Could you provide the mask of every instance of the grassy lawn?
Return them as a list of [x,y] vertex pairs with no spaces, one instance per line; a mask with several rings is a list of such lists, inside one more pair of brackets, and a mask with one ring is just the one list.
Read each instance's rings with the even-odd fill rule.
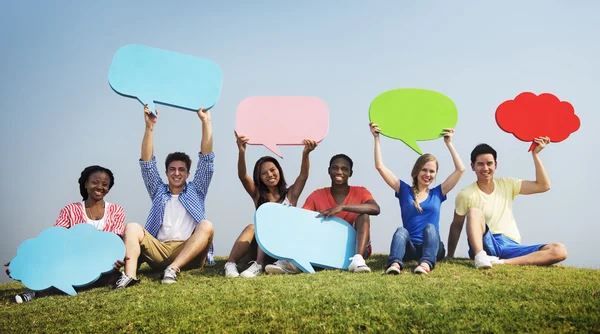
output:
[[411,273],[417,263],[408,263],[408,269],[400,276],[382,275],[386,256],[378,254],[367,261],[373,272],[369,274],[355,274],[339,271],[323,271],[313,275],[279,276],[262,276],[252,279],[228,279],[223,276],[224,258],[217,258],[217,266],[182,272],[176,285],[161,285],[157,278],[161,275],[144,270],[139,274],[140,284],[116,292],[105,287],[86,290],[73,297],[62,295],[46,296],[24,304],[14,304],[14,295],[25,290],[19,282],[0,285],[0,333],[48,332],[264,332],[483,332],[600,332],[600,271],[557,266],[548,268],[498,266],[486,271],[473,269],[472,260],[456,259],[441,262],[429,276],[418,276]]

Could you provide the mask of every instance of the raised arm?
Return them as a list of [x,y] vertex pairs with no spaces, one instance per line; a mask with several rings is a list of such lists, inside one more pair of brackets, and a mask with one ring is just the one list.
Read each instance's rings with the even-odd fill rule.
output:
[[293,185],[289,189],[288,198],[292,205],[296,206],[298,198],[299,198],[303,190],[309,175],[310,163],[309,155],[318,145],[317,141],[308,140],[304,140],[305,147],[302,152],[302,156],[301,167],[300,172]]
[[203,154],[209,154],[213,152],[213,136],[210,112],[209,110],[204,110],[204,108],[200,108],[197,112],[198,116],[202,122],[202,136],[200,148],[200,152]]
[[378,124],[371,122],[369,124],[371,133],[374,137],[374,153],[375,167],[386,183],[397,193],[398,193],[400,186],[400,180],[395,176],[393,172],[386,167],[383,163],[381,151],[380,146],[380,129],[378,128]]
[[450,226],[449,234],[448,239],[448,258],[454,257],[455,250],[461,234],[465,219],[465,216],[458,215],[455,210],[453,220]]
[[452,138],[454,133],[454,129],[446,128],[443,133],[445,143],[447,147],[451,154],[455,168],[454,172],[450,174],[446,180],[442,184],[441,190],[443,195],[445,195],[453,189],[461,178],[465,171],[465,167],[459,155],[454,147],[452,143]]
[[546,171],[539,156],[539,154],[551,140],[547,137],[534,138],[534,142],[539,145],[532,151],[532,155],[535,167],[536,177],[536,181],[528,181],[524,180],[521,184],[521,188],[519,193],[524,195],[544,192],[550,189],[550,182]]
[[145,129],[141,149],[141,160],[146,162],[151,160],[153,155],[153,128],[157,121],[158,115],[158,110],[156,110],[156,116],[150,111],[147,104],[144,107]]
[[240,136],[234,131],[236,138],[236,143],[238,147],[238,176],[244,188],[254,201],[256,200],[257,194],[256,188],[254,183],[251,177],[247,174],[245,156],[246,145],[249,139],[244,136]]

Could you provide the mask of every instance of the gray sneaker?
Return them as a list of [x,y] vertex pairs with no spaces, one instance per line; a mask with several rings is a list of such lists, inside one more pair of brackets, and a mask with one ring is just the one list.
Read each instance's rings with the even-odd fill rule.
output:
[[123,272],[120,277],[116,282],[113,288],[116,289],[121,289],[130,286],[132,286],[138,282],[138,280],[134,278],[127,275]]
[[162,280],[161,281],[162,284],[170,284],[177,283],[176,276],[177,278],[177,273],[181,271],[180,270],[169,267],[170,268],[165,269]]
[[30,291],[25,293],[16,295],[15,298],[16,303],[23,303],[31,301],[34,299],[35,299],[35,293],[34,291]]
[[278,260],[272,264],[268,265],[265,267],[265,271],[269,274],[296,274],[301,273],[301,270],[290,261],[284,260]]

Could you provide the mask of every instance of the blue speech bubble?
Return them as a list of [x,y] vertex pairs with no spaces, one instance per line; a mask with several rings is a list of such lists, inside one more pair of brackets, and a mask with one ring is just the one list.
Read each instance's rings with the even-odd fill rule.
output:
[[113,233],[100,231],[90,224],[80,223],[68,229],[63,227],[52,227],[43,231],[37,238],[25,240],[18,248],[16,257],[9,264],[11,278],[21,281],[27,288],[36,291],[41,291],[53,286],[70,295],[77,295],[73,287],[81,287],[93,283],[104,273],[111,271],[116,260],[123,259],[125,254],[125,246],[119,236]]
[[290,260],[304,272],[314,273],[313,265],[320,267],[335,269],[348,269],[350,258],[355,255],[356,230],[343,219],[333,216],[326,219],[316,218],[317,212],[275,203],[265,203],[259,207],[255,214],[255,234],[257,242],[263,251],[274,258]]
[[219,98],[223,82],[223,73],[219,66],[210,60],[141,45],[132,44],[121,47],[115,54],[108,75],[109,83],[113,90],[122,95],[136,98],[143,104],[148,104],[151,111],[155,111],[154,102],[167,105],[195,111],[202,107],[209,109],[213,107]]

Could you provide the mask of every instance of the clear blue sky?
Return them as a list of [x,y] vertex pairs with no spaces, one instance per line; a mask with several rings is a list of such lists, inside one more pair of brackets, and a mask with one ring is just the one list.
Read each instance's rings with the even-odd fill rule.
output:
[[[420,1],[357,1],[247,2],[183,1],[172,3],[162,1],[54,2],[5,2],[0,13],[1,148],[0,185],[3,190],[0,226],[0,258],[7,262],[15,255],[17,246],[53,224],[62,206],[80,200],[77,181],[82,168],[97,163],[113,170],[117,182],[106,199],[124,207],[129,221],[145,223],[150,204],[137,164],[144,127],[141,104],[112,92],[106,78],[113,54],[122,45],[137,43],[211,59],[220,65],[225,75],[222,97],[212,111],[215,136],[216,170],[207,201],[207,217],[214,222],[216,255],[227,255],[238,233],[253,220],[253,204],[236,177],[235,108],[246,97],[256,95],[315,95],[327,102],[330,112],[329,135],[311,155],[312,171],[300,202],[314,189],[330,185],[326,167],[331,155],[344,152],[356,160],[351,184],[367,186],[382,207],[382,214],[372,220],[372,238],[375,252],[388,253],[392,233],[401,223],[397,200],[373,167],[372,138],[368,129],[368,107],[373,98],[384,91],[407,86],[438,90],[454,100],[460,113],[454,142],[465,163],[473,146],[485,141],[499,152],[497,175],[534,179],[532,157],[526,152],[529,145],[500,130],[493,119],[496,106],[524,91],[550,92],[572,103],[582,122],[581,129],[562,143],[551,144],[542,154],[553,188],[545,194],[517,197],[513,210],[525,244],[560,241],[568,247],[567,265],[599,268],[600,264],[593,247],[600,232],[595,204],[598,158],[594,142],[594,125],[600,124],[595,98],[600,87],[600,49],[598,42],[600,2],[528,1]],[[183,150],[195,158],[199,147],[201,123],[192,112],[162,106],[155,134],[155,154],[161,162],[170,151]],[[407,180],[417,154],[399,141],[382,138],[384,161],[400,178]],[[434,153],[440,160],[439,183],[453,170],[450,156],[441,140],[419,143],[424,152]],[[442,207],[440,227],[445,242],[457,192],[476,178],[469,169]],[[290,182],[299,172],[301,147],[282,147],[284,170]],[[250,168],[258,157],[271,153],[263,147],[251,146],[246,157]],[[456,255],[467,255],[466,236],[463,232]]]

